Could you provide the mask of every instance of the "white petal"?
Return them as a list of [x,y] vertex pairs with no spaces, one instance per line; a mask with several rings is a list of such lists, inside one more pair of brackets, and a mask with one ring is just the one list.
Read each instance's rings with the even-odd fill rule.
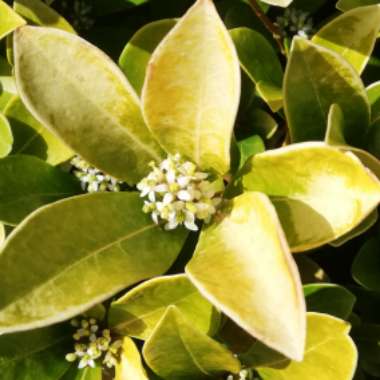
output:
[[148,198],[151,202],[155,202],[156,200],[155,193],[154,191],[150,191],[148,194]]
[[187,186],[190,182],[190,177],[186,176],[179,176],[177,179],[177,183],[183,188]]
[[155,186],[154,189],[155,192],[164,193],[168,191],[168,186],[165,184],[162,184]]
[[173,202],[174,198],[174,197],[172,193],[166,193],[163,199],[163,202],[166,206],[167,205]]
[[171,184],[175,182],[176,178],[176,174],[174,170],[168,170],[167,174],[166,175],[166,179],[169,184]]
[[191,201],[193,198],[189,191],[185,190],[182,190],[177,193],[177,198],[183,201]]

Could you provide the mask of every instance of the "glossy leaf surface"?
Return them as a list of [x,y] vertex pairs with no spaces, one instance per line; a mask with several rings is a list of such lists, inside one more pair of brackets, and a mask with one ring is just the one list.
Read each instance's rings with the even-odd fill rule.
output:
[[102,52],[79,37],[57,29],[27,26],[19,30],[15,37],[15,74],[21,98],[28,109],[41,123],[62,138],[65,143],[87,161],[107,173],[131,183],[137,183],[149,170],[148,163],[153,160],[161,161],[162,153],[144,123],[140,109],[139,99],[119,68]]
[[109,313],[109,322],[113,329],[120,334],[131,336],[142,339],[147,339],[151,334],[156,325],[162,317],[168,306],[175,305],[181,312],[192,324],[196,328],[203,332],[212,334],[219,323],[220,316],[213,306],[204,298],[201,295],[195,287],[185,275],[175,275],[156,278],[148,281],[136,287],[124,296],[112,303]]
[[321,29],[312,39],[313,43],[323,46],[336,52],[348,61],[360,75],[362,73],[372,53],[380,28],[380,5],[372,5],[374,6],[361,7],[353,9],[335,18]]
[[344,153],[338,149],[319,142],[297,144],[256,155],[248,161],[242,170],[236,184],[242,190],[260,191],[270,196],[275,206],[285,232],[292,251],[299,252],[314,248],[337,239],[353,229],[358,225],[376,208],[380,201],[380,182],[373,174],[369,172],[353,154],[349,152]]
[[0,30],[0,39],[1,39],[19,27],[25,24],[25,20],[21,17],[15,12],[2,0],[0,0],[0,13],[1,17]]
[[226,173],[230,166],[230,149],[231,137],[240,97],[240,70],[237,55],[232,41],[211,0],[198,0],[176,25],[155,50],[150,61],[142,96],[144,116],[150,128],[162,146],[170,153],[180,153],[204,169],[210,169],[222,174]]
[[194,256],[186,267],[186,272],[201,293],[246,331],[269,346],[296,360],[302,359],[304,344],[305,322],[305,308],[299,275],[274,209],[267,197],[262,193],[247,192],[229,201],[222,211],[222,216],[202,231]]
[[195,379],[207,379],[211,377],[216,376],[228,371],[234,373],[239,372],[240,364],[233,354],[222,345],[209,337],[192,326],[175,306],[170,306],[151,336],[146,342],[143,348],[144,359],[152,370],[161,377],[172,380]]
[[263,380],[333,380],[352,380],[357,362],[357,350],[352,340],[349,336],[349,332],[350,328],[349,324],[339,319],[324,314],[312,313],[308,313],[308,329],[305,356],[304,360],[300,363],[292,362],[288,365],[282,366],[280,361],[275,364],[281,368],[260,368],[258,371]]
[[116,293],[124,288],[144,279],[162,274],[167,271],[177,256],[187,234],[182,230],[171,232],[164,231],[150,220],[141,210],[142,202],[136,193],[96,193],[71,198],[40,209],[15,229],[1,250],[0,263],[0,332],[18,331],[51,324],[69,318],[86,310]]

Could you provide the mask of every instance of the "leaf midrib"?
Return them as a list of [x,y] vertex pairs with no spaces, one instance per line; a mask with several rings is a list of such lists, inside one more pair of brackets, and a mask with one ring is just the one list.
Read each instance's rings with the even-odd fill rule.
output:
[[58,278],[84,261],[104,251],[113,246],[118,244],[123,251],[123,249],[120,244],[125,241],[149,230],[150,229],[159,227],[156,224],[152,223],[137,230],[121,238],[115,240],[95,250],[90,252],[82,257],[78,260],[73,262],[65,268],[58,268],[52,276],[47,279],[41,279],[45,282],[39,284],[31,289],[29,288],[15,299],[11,301],[0,310],[0,315],[5,312],[8,308],[22,300],[26,295],[31,294],[35,292],[44,287]]

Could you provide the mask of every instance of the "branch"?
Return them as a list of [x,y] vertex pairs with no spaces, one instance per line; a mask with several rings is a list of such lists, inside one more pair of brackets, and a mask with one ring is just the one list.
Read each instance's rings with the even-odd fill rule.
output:
[[279,48],[282,54],[286,54],[284,46],[280,29],[269,19],[258,4],[256,0],[249,0],[250,5],[253,10],[257,16],[266,28],[272,35],[278,45]]

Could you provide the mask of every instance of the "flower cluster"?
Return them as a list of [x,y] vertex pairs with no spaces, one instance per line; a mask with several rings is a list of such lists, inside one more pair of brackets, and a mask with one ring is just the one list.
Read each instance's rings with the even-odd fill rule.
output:
[[89,319],[83,318],[81,320],[75,319],[71,320],[71,325],[77,328],[76,332],[73,334],[73,338],[76,342],[74,345],[75,352],[66,355],[66,360],[70,362],[79,361],[78,368],[90,367],[94,368],[96,365],[96,361],[100,361],[102,358],[102,362],[106,367],[111,368],[116,366],[118,354],[122,344],[122,340],[116,340],[112,342],[112,338],[109,329],[100,329],[96,319],[92,318]]
[[78,156],[76,156],[71,160],[72,170],[73,174],[80,180],[83,190],[91,193],[94,192],[102,192],[107,191],[112,192],[116,192],[120,191],[120,186],[123,182],[120,181],[113,177],[102,172],[89,164]]
[[282,16],[276,18],[276,24],[281,31],[284,37],[290,37],[296,35],[298,35],[305,38],[309,38],[313,33],[313,21],[309,14],[309,13],[293,8],[287,8]]
[[158,166],[154,163],[150,164],[152,171],[136,186],[141,193],[141,197],[147,197],[144,203],[143,212],[151,214],[153,221],[158,224],[165,221],[165,229],[170,230],[175,229],[178,225],[183,225],[190,230],[197,231],[196,219],[205,221],[207,223],[215,213],[217,205],[221,202],[221,194],[224,190],[224,184],[222,179],[212,182],[208,180],[209,174],[197,170],[196,165],[191,162],[183,160],[180,155],[171,155]]

